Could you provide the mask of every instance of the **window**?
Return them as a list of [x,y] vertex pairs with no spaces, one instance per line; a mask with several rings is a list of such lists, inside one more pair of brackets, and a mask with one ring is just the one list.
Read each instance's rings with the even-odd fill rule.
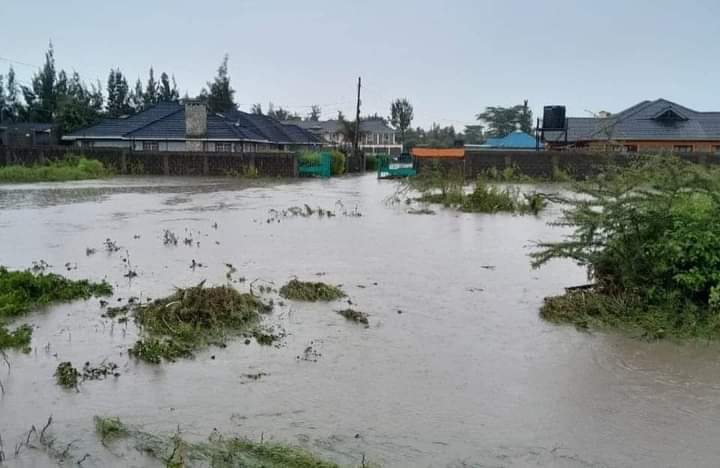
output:
[[624,151],[627,153],[637,153],[638,151],[638,145],[637,145],[627,144],[629,145],[624,145]]
[[215,143],[215,151],[218,152],[232,152],[232,144],[227,142],[217,142],[219,143]]
[[720,155],[720,145],[713,145],[712,150],[713,154],[718,155]]
[[683,154],[684,153],[692,153],[695,146],[691,145],[676,145],[672,148],[674,152]]
[[159,143],[156,141],[144,141],[142,144],[142,150],[145,151],[159,151]]

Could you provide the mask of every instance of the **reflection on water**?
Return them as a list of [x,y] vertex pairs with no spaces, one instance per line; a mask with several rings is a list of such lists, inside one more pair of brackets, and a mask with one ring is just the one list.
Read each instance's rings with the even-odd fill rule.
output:
[[[11,354],[12,371],[0,370],[6,393],[0,399],[0,434],[8,447],[33,425],[40,426],[52,413],[60,441],[74,442],[70,453],[77,459],[90,452],[83,466],[144,466],[148,461],[115,456],[97,443],[92,432],[92,415],[116,415],[149,431],[172,432],[179,426],[189,438],[202,439],[214,429],[253,438],[265,437],[300,444],[342,463],[359,463],[363,454],[388,466],[612,466],[715,466],[720,450],[715,442],[720,434],[720,347],[707,344],[647,343],[610,335],[584,333],[542,322],[536,313],[543,297],[585,280],[584,272],[570,263],[556,262],[538,271],[530,270],[527,255],[533,240],[556,238],[561,233],[545,223],[558,213],[555,207],[542,218],[501,215],[473,215],[441,210],[434,216],[410,215],[383,202],[395,185],[369,176],[303,182],[213,179],[132,178],[62,184],[0,186],[0,264],[22,269],[41,258],[72,278],[109,279],[116,287],[116,298],[157,297],[170,293],[175,286],[226,282],[226,263],[234,264],[247,280],[258,278],[278,286],[294,276],[343,284],[355,307],[370,314],[370,329],[355,326],[333,312],[344,304],[284,304],[269,318],[290,333],[281,349],[263,348],[239,342],[198,354],[195,359],[156,367],[135,363],[125,353],[138,334],[134,326],[103,320],[97,300],[60,305],[27,317],[36,327],[31,355]],[[84,383],[77,394],[55,386],[52,375],[59,361],[71,360],[76,366],[105,359],[119,363],[122,375],[116,380]],[[306,204],[333,210],[338,200],[351,209],[357,205],[363,217],[291,218],[267,224],[268,210]],[[193,238],[193,245],[164,246],[162,238],[165,229]],[[316,362],[297,359],[311,342],[321,355]],[[121,252],[106,253],[101,245],[109,237],[122,247]],[[139,276],[128,281],[124,259],[128,255]],[[242,375],[259,372],[270,375],[249,384]],[[207,267],[190,269],[193,259]],[[68,261],[78,270],[63,271]],[[87,257],[87,247],[99,250]]]

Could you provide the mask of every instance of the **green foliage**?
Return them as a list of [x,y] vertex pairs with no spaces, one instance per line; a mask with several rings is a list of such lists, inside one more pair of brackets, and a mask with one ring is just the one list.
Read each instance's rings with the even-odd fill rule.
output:
[[340,288],[320,282],[305,282],[293,279],[281,288],[279,292],[281,296],[287,299],[306,301],[333,301],[347,296]]
[[[630,168],[609,173],[604,177],[578,187],[579,195],[572,197],[557,197],[556,201],[568,206],[558,224],[574,228],[574,232],[561,242],[539,244],[540,249],[532,254],[535,268],[554,258],[569,258],[588,268],[589,276],[596,284],[594,294],[612,297],[633,297],[633,307],[599,315],[619,317],[610,324],[622,323],[640,324],[649,336],[658,336],[656,323],[662,323],[662,335],[705,335],[709,324],[715,324],[720,277],[720,172],[672,159],[657,157],[649,160],[641,160]],[[576,314],[583,315],[595,313],[591,308],[578,309]],[[546,308],[562,304],[557,300],[546,304]]]
[[333,150],[331,153],[332,160],[331,165],[332,175],[341,175],[345,173],[346,167],[346,158],[345,154],[338,150]]
[[68,153],[63,160],[42,165],[27,166],[13,165],[0,167],[0,182],[22,183],[33,182],[86,180],[100,178],[109,176],[111,173],[100,161],[88,159],[82,156],[78,156]]
[[404,144],[405,142],[405,135],[414,117],[413,107],[407,99],[403,98],[404,99],[397,99],[391,103],[391,124],[400,131],[400,142]]
[[491,181],[514,183],[527,183],[536,181],[535,179],[522,173],[517,165],[514,164],[499,170],[495,166],[488,169],[481,174],[479,178]]
[[6,325],[7,321],[24,314],[36,307],[56,302],[70,301],[76,299],[86,299],[92,296],[103,296],[112,294],[112,288],[107,282],[97,283],[91,283],[85,280],[79,281],[72,281],[55,274],[35,274],[29,271],[10,271],[0,265],[0,350],[8,348],[29,352],[32,332],[32,328],[28,325],[22,325],[13,331],[9,330]]
[[28,354],[31,350],[30,346],[32,333],[32,327],[28,325],[22,325],[13,331],[10,331],[3,323],[0,319],[0,350],[7,349],[15,349]]
[[72,366],[71,362],[61,362],[58,366],[54,374],[56,378],[57,383],[61,386],[67,388],[77,388],[80,374],[77,369]]
[[42,273],[36,274],[29,271],[10,271],[0,265],[0,319],[17,317],[28,312],[33,308],[55,302],[61,302],[79,299],[86,299],[92,296],[104,296],[112,294],[112,288],[107,282],[93,283],[86,280],[77,281],[69,280],[59,275],[51,273]]
[[270,312],[273,308],[251,294],[239,292],[229,286],[211,287],[206,288],[202,283],[197,286],[185,289],[179,289],[169,297],[156,300],[152,304],[134,306],[133,310],[136,322],[142,329],[142,337],[129,352],[134,356],[149,363],[159,363],[162,358],[172,361],[179,358],[192,356],[193,351],[212,345],[224,345],[227,337],[252,333],[260,318],[260,314]]
[[544,208],[546,204],[544,198],[539,194],[521,194],[518,190],[510,188],[502,188],[486,183],[484,179],[478,179],[472,192],[466,194],[464,177],[461,171],[443,169],[436,164],[433,168],[423,170],[417,177],[408,179],[405,183],[412,189],[419,191],[422,195],[417,199],[422,202],[442,204],[447,207],[453,207],[465,212],[490,213],[507,212],[525,214],[529,213],[536,214]]
[[167,467],[186,467],[190,460],[199,465],[215,468],[235,467],[256,468],[340,468],[337,464],[323,460],[301,448],[276,443],[262,442],[255,442],[245,439],[234,437],[226,438],[215,431],[206,441],[193,443],[183,440],[179,433],[166,436],[159,436],[129,427],[116,418],[106,418],[95,416],[96,431],[103,442],[119,438],[131,438],[136,449],[163,462]]
[[110,440],[122,437],[128,435],[128,428],[116,417],[106,417],[106,418],[95,416],[94,419],[96,431],[102,441]]
[[518,125],[524,133],[531,133],[533,127],[532,116],[532,112],[529,108],[527,99],[522,104],[507,108],[498,106],[487,107],[484,112],[477,114],[477,119],[487,124],[487,135],[493,137],[503,137],[515,131]]
[[230,78],[228,74],[228,56],[227,53],[217,71],[217,75],[212,82],[208,82],[208,91],[203,90],[207,103],[210,112],[223,112],[235,108],[234,97],[235,90],[230,85]]

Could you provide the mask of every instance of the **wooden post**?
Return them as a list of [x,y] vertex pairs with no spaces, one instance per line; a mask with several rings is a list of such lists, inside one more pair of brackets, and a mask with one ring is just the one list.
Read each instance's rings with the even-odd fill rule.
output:
[[204,156],[203,154],[203,175],[205,176],[209,175],[209,157],[206,153]]
[[554,178],[555,174],[559,174],[559,159],[557,154],[553,154],[551,157],[551,178]]
[[512,166],[512,159],[511,155],[507,154],[504,156],[504,160],[505,168],[511,168]]
[[165,176],[169,176],[170,174],[169,162],[169,158],[167,154],[163,154],[162,157],[163,173]]

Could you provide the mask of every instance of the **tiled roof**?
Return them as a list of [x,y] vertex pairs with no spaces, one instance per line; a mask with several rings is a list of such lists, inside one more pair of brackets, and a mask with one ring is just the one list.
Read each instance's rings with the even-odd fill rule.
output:
[[[690,140],[720,140],[720,112],[699,112],[664,99],[660,99],[653,101],[643,101],[621,112],[605,118],[568,118],[568,142],[608,140],[667,140],[671,141]],[[549,142],[559,142],[564,140],[563,132],[545,132],[545,140]]]
[[[185,106],[177,103],[160,103],[144,111],[126,118],[114,119],[106,119],[97,125],[76,131],[65,136],[67,140],[90,138],[172,140],[184,140],[186,136],[185,121]],[[207,134],[203,139],[216,140],[233,140],[263,142],[283,144],[313,144],[319,142],[318,138],[311,133],[294,125],[286,125],[269,117],[250,114],[239,111],[232,111],[224,114],[215,114],[208,112],[207,121]]]

